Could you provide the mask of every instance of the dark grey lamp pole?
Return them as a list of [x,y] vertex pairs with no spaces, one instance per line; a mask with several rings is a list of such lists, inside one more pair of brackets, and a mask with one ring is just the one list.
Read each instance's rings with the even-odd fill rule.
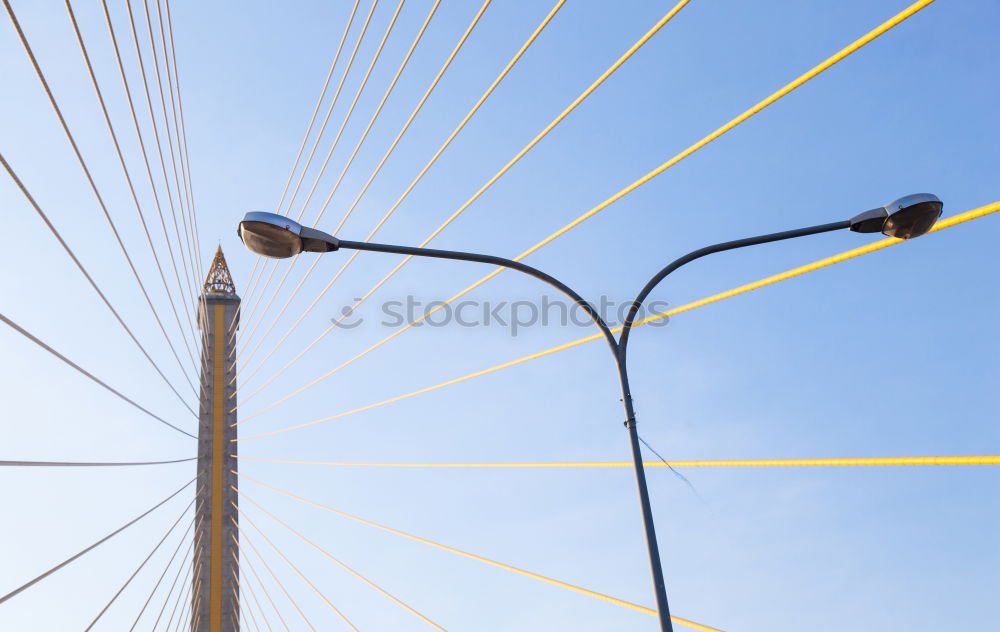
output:
[[589,315],[604,336],[611,350],[618,372],[627,428],[635,472],[661,632],[673,631],[639,442],[627,371],[626,351],[630,333],[641,305],[656,286],[671,273],[686,264],[710,254],[750,246],[844,229],[860,232],[881,232],[890,236],[906,239],[918,236],[928,231],[941,214],[942,202],[932,194],[913,194],[861,214],[848,220],[721,243],[694,251],[675,260],[660,271],[645,285],[631,305],[618,340],[595,308],[567,285],[544,272],[520,262],[496,256],[454,251],[342,240],[279,215],[262,212],[249,212],[239,226],[238,234],[249,250],[269,258],[287,258],[303,252],[328,252],[344,249],[369,251],[476,262],[514,269],[543,281],[569,297]]

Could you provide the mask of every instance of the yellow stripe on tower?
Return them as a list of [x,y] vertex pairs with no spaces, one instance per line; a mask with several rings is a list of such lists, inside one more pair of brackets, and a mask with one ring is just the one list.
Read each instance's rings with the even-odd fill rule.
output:
[[221,632],[222,612],[221,594],[222,590],[223,503],[224,415],[224,380],[225,336],[224,305],[217,303],[214,307],[213,350],[212,428],[212,499],[210,545],[210,607],[209,630],[213,632]]

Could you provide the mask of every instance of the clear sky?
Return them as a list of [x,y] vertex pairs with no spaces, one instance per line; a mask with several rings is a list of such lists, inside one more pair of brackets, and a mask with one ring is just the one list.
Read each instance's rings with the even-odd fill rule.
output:
[[[636,330],[629,359],[641,435],[669,460],[998,454],[999,431],[996,252],[1000,218],[989,216],[671,318],[668,326]],[[595,300],[628,301],[654,272],[675,256],[717,241],[839,220],[913,191],[939,194],[948,217],[999,200],[997,3],[941,0],[526,259]],[[663,467],[648,472],[672,612],[724,630],[985,630],[999,627],[998,477],[995,466],[875,468],[683,468],[696,493]],[[431,243],[443,247],[514,256],[655,168],[899,11],[906,0],[692,2]],[[406,469],[315,466],[242,461],[241,472],[317,502],[464,550],[646,606],[653,601],[633,479],[628,469]],[[255,260],[234,235],[243,212],[275,209],[353,3],[175,2],[171,5],[200,235],[198,278],[221,244],[243,295]],[[293,432],[239,442],[240,454],[265,458],[368,462],[622,461],[629,458],[613,364],[603,343],[594,342],[439,390]],[[381,230],[378,239],[416,245],[475,192],[672,7],[671,2],[569,0]],[[654,630],[653,618],[345,520],[244,481],[241,490],[307,537],[448,630]],[[0,202],[7,230],[0,258],[2,313],[155,413],[193,432],[197,423],[144,359],[5,173],[1,175]],[[197,405],[118,248],[8,20],[0,28],[0,149],[116,308],[190,405]],[[193,457],[195,444],[118,400],[5,326],[0,328],[3,459],[130,461]],[[189,480],[195,467],[187,463],[137,468],[3,468],[4,520],[0,521],[0,592],[5,593],[128,521]],[[589,335],[590,327],[549,322],[512,333],[503,326],[416,327],[313,387],[239,426],[243,437],[348,411]],[[550,2],[494,0],[338,235],[364,238],[553,6]],[[111,144],[63,3],[11,1],[172,340],[181,340]],[[3,630],[79,630],[92,620],[191,500],[188,492],[93,552],[0,606]],[[239,410],[246,416],[313,380],[395,330],[380,324],[385,301],[446,299],[490,270],[473,264],[414,261],[362,306],[359,327],[335,330]],[[444,0],[318,226],[332,232],[475,14],[478,1]],[[847,231],[713,256],[674,275],[651,298],[676,306],[876,240]],[[420,630],[428,627],[244,502],[248,516],[362,630]],[[303,218],[312,223],[432,5],[426,0],[406,1]],[[99,2],[76,1],[74,7],[162,259],[166,252]],[[374,253],[360,256],[239,394],[241,401],[296,355],[399,260]],[[291,213],[297,214],[398,3],[380,0]],[[127,630],[179,540],[176,530],[96,626]],[[326,254],[266,340],[240,371],[247,376],[339,269],[347,254]],[[251,528],[250,537],[317,630],[347,629]],[[541,301],[547,289],[509,271],[468,295],[477,301]],[[240,338],[254,346],[312,260],[299,262],[254,334],[263,304],[245,322]],[[132,86],[140,82],[123,4],[110,7]],[[255,566],[292,630],[306,627],[258,561]],[[371,0],[362,0],[330,89],[338,84]],[[144,101],[138,102],[143,131],[151,134]],[[289,264],[280,264],[265,301]]]

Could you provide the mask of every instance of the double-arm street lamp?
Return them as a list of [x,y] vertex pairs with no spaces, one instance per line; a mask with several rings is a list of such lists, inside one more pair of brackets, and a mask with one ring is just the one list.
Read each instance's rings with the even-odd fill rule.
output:
[[844,229],[862,233],[882,233],[891,237],[909,239],[927,233],[941,214],[943,204],[935,195],[923,193],[909,195],[846,220],[716,244],[689,253],[673,261],[651,278],[631,304],[618,338],[593,306],[561,281],[533,267],[517,261],[495,256],[463,252],[342,240],[316,229],[303,226],[283,216],[264,212],[249,212],[239,226],[238,233],[247,248],[260,255],[272,258],[288,258],[303,252],[328,252],[343,249],[370,251],[483,263],[514,269],[544,281],[570,298],[590,316],[607,341],[618,370],[625,420],[632,454],[661,631],[672,631],[668,604],[637,431],[627,372],[626,351],[630,332],[643,301],[664,278],[685,264],[710,254],[750,246]]

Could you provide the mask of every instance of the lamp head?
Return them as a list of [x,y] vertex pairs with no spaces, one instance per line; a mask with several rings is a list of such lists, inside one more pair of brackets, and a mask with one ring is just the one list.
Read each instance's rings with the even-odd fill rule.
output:
[[265,212],[249,212],[239,224],[238,235],[249,250],[262,256],[279,259],[292,257],[304,251],[317,252],[327,252],[339,249],[338,243],[335,238],[321,231],[303,226],[291,219],[281,215]]
[[942,201],[933,194],[925,193],[916,193],[899,198],[881,207],[864,212],[852,218],[850,227],[852,231],[865,233],[880,232],[888,236],[903,239],[910,239],[924,234],[930,230],[941,214],[943,207]]

